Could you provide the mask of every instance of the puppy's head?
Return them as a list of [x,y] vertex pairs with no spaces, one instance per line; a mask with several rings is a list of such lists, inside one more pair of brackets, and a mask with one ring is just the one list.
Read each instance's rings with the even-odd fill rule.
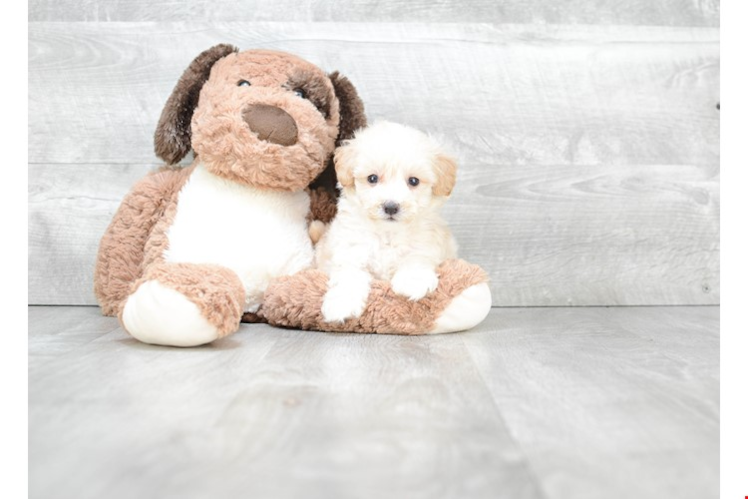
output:
[[410,127],[385,121],[378,121],[370,127],[357,131],[354,138],[336,150],[334,159],[336,172],[341,190],[346,199],[365,212],[371,219],[392,222],[402,221],[407,222],[416,218],[425,210],[432,210],[440,205],[450,195],[456,180],[456,161],[442,151],[439,145],[427,135]]
[[163,110],[155,136],[156,153],[169,163],[177,163],[192,149],[208,170],[227,179],[256,187],[293,191],[305,188],[324,171],[336,145],[350,137],[354,129],[365,125],[363,106],[352,84],[336,72],[328,75],[314,65],[293,55],[275,51],[255,50],[240,52],[230,45],[218,45],[200,54],[185,71]]

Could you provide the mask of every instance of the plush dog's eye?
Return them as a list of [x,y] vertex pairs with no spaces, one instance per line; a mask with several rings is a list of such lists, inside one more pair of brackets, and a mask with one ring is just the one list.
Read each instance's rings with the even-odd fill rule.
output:
[[294,92],[295,95],[301,98],[306,98],[306,94],[303,89],[295,89]]
[[251,84],[249,81],[245,80],[241,80],[236,84],[239,86],[250,86]]
[[367,181],[371,184],[375,184],[377,183],[379,179],[377,175],[376,174],[372,174],[367,177]]
[[419,179],[414,177],[410,177],[408,180],[408,184],[413,187],[415,187],[419,185],[420,181]]

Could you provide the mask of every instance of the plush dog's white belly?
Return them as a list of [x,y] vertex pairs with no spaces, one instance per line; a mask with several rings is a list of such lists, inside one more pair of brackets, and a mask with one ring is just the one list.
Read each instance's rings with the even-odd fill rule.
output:
[[306,218],[309,208],[309,196],[304,192],[281,192],[258,189],[237,184],[211,174],[202,165],[197,167],[179,194],[177,210],[173,223],[167,232],[168,246],[165,255],[166,262],[183,262],[221,265],[234,271],[244,284],[246,295],[244,311],[255,312],[259,308],[267,285],[275,277],[294,273],[312,265],[313,251],[307,228]]

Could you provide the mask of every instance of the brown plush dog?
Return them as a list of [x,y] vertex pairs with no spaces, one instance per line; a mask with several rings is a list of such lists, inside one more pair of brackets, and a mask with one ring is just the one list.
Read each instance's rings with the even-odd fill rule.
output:
[[420,301],[410,302],[389,292],[387,283],[374,285],[366,312],[354,323],[327,325],[321,322],[319,308],[326,285],[324,278],[309,269],[314,256],[308,228],[311,220],[329,221],[335,213],[335,175],[331,160],[334,148],[366,124],[362,103],[351,83],[336,72],[328,75],[312,64],[290,54],[261,50],[239,52],[232,46],[219,45],[200,54],[185,71],[164,108],[155,137],[156,153],[168,163],[176,163],[194,149],[195,161],[187,168],[168,167],[143,179],[128,193],[101,241],[95,273],[95,292],[105,315],[117,315],[126,331],[145,343],[185,346],[204,344],[236,331],[241,319],[295,327],[370,332],[419,333],[467,329],[483,319],[491,303],[484,272],[461,261],[449,261],[440,268],[440,288]]

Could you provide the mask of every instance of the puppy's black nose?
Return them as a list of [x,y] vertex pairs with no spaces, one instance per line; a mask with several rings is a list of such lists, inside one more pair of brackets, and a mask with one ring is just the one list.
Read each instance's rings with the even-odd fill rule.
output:
[[398,203],[392,201],[388,201],[383,204],[383,209],[386,214],[391,216],[397,214],[400,208]]

